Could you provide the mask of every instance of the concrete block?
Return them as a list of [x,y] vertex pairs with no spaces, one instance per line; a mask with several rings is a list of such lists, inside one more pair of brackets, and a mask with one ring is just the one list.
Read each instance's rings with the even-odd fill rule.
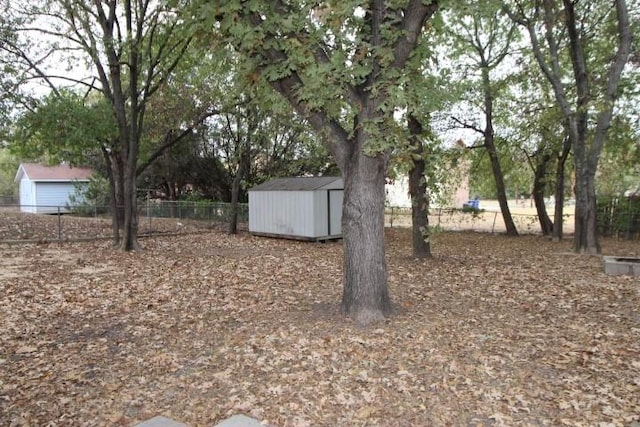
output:
[[625,275],[640,276],[640,258],[634,257],[625,257],[603,256],[604,268],[605,274],[616,275]]

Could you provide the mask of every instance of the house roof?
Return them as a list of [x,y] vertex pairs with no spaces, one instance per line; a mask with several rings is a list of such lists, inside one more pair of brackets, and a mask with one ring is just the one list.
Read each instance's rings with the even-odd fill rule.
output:
[[323,176],[321,177],[297,177],[277,178],[266,182],[249,189],[249,191],[312,191],[326,188],[331,189],[343,189],[343,182],[341,177],[329,176]]
[[79,180],[84,181],[88,180],[93,172],[90,168],[74,167],[64,164],[56,166],[48,166],[32,163],[21,163],[16,174],[15,181],[18,182],[24,177],[32,181],[70,181]]

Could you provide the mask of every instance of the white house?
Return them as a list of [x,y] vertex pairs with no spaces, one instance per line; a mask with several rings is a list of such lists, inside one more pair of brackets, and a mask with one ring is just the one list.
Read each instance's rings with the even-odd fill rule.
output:
[[93,170],[86,168],[73,168],[67,165],[51,166],[29,163],[22,163],[19,167],[14,180],[19,183],[19,194],[20,208],[21,212],[40,213],[47,213],[66,212],[70,196],[76,192],[78,183],[88,183]]
[[[468,175],[457,177],[442,185],[437,186],[437,189],[428,194],[430,198],[430,206],[436,206],[461,208],[470,200],[469,181],[469,177]],[[394,207],[410,208],[413,204],[409,192],[409,180],[407,176],[402,176],[392,181],[385,184],[386,200],[387,206]],[[452,173],[459,173],[459,171],[453,171]]]
[[269,181],[249,189],[249,230],[251,234],[305,240],[325,240],[338,238],[342,236],[341,224],[344,187],[342,177],[294,177],[292,178],[280,178]]

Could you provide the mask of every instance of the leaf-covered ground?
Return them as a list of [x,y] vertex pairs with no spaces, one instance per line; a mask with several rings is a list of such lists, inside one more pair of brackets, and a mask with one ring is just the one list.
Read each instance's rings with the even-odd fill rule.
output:
[[[410,257],[410,235],[407,229],[392,229],[387,234],[389,279],[398,314],[382,323],[363,330],[337,312],[341,291],[341,243],[308,243],[215,233],[144,239],[142,253],[119,253],[104,242],[0,246],[0,426],[129,426],[160,413],[194,426],[210,426],[231,414],[246,413],[274,426],[635,426],[640,422],[640,278],[604,275],[600,258],[571,255],[569,243],[555,244],[535,235],[517,238],[475,233],[444,233],[433,236],[435,259],[417,262]],[[603,241],[603,252],[619,255],[640,255],[639,242]]]
[[[69,215],[48,215],[25,213],[19,212],[14,209],[0,209],[0,243],[19,242],[36,242],[67,241],[102,238],[110,239],[113,233],[111,220],[108,216],[94,217],[80,217]],[[175,218],[160,218],[139,216],[139,234],[143,235],[200,233],[203,229],[218,228],[226,228],[226,225],[212,221],[198,221]]]

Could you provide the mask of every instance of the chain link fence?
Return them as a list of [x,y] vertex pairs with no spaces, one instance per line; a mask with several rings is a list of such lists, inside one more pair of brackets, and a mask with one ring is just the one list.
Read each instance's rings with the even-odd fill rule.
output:
[[628,197],[600,197],[597,201],[597,210],[598,228],[601,235],[605,236],[636,240],[640,239],[640,196],[632,196]]
[[[65,206],[37,207],[47,209],[51,214],[35,214],[26,212],[32,207],[9,203],[0,203],[0,242],[31,242],[100,239],[107,239],[113,236],[110,206],[84,206],[72,208]],[[138,228],[140,236],[198,233],[214,228],[227,228],[231,217],[231,204],[218,202],[200,202],[143,200],[138,203]],[[474,209],[460,209],[439,207],[430,209],[429,224],[436,230],[461,230],[497,233],[507,231],[500,212]],[[598,210],[599,226],[602,235],[630,239],[640,239],[640,201],[626,199],[599,200]],[[387,207],[385,211],[385,226],[390,227],[411,227],[411,208]],[[511,213],[519,233],[541,233],[538,219],[536,214]],[[248,204],[238,204],[238,222],[240,231],[248,229]],[[574,217],[572,213],[564,216],[563,229],[565,233],[573,233]]]
[[[430,208],[429,215],[429,225],[433,230],[468,231],[499,233],[507,232],[501,212],[497,211],[469,208],[464,209],[445,207]],[[538,216],[534,214],[511,212],[512,217],[519,233],[526,234],[536,234],[541,232]],[[386,207],[386,227],[411,227],[411,208],[397,207]],[[568,233],[574,233],[574,216],[572,212],[563,216],[563,232]]]
[[[92,206],[86,205],[70,208],[66,206],[37,206],[38,210],[49,212],[48,214],[29,213],[36,207],[14,204],[0,205],[0,242],[33,242],[100,239],[113,237],[111,214],[112,206]],[[214,202],[154,201],[139,201],[138,210],[138,231],[140,236],[147,236],[163,234],[182,234],[202,232],[209,229],[228,226],[231,216],[231,204]],[[238,204],[238,219],[239,229],[246,229],[248,222],[248,204]]]

